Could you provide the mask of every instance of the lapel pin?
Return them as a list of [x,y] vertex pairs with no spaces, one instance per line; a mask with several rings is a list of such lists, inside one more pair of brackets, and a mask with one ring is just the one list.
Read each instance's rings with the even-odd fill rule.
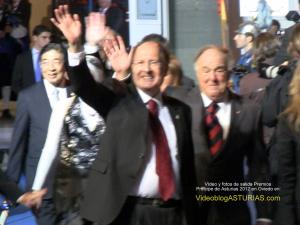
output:
[[235,112],[237,113],[235,114],[240,114],[242,112],[239,110]]
[[180,116],[179,115],[175,115],[175,119],[180,119]]

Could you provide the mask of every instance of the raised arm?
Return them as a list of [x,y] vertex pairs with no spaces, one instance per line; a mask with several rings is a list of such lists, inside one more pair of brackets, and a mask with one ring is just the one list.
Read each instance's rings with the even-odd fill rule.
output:
[[[97,110],[99,114],[105,117],[112,104],[115,97],[114,93],[106,87],[100,84],[96,83],[91,74],[84,59],[84,53],[82,52],[82,48],[80,40],[81,32],[81,24],[78,14],[71,15],[66,4],[55,9],[55,18],[50,19],[56,27],[62,31],[68,41],[69,47],[68,51],[69,63],[69,76],[75,92],[81,98],[88,104]],[[87,32],[86,36],[90,42],[97,42],[103,38],[107,29],[105,26],[105,17],[98,13],[90,13],[87,19],[87,26],[86,28]],[[99,37],[91,37],[95,35]],[[100,32],[98,33],[92,33],[94,32]]]

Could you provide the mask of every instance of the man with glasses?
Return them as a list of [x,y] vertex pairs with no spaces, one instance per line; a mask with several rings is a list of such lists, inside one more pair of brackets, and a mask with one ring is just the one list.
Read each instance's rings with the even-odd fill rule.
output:
[[[91,169],[86,192],[82,206],[82,214],[85,219],[102,224],[125,225],[137,224],[150,225],[176,225],[184,224],[184,218],[189,225],[198,224],[196,212],[197,206],[195,200],[195,181],[193,161],[193,147],[191,143],[190,128],[190,110],[185,104],[161,94],[160,86],[167,71],[169,56],[167,49],[158,42],[146,41],[138,44],[132,54],[132,62],[131,67],[133,84],[127,85],[112,79],[112,87],[95,83],[86,66],[80,47],[81,26],[78,16],[69,15],[68,6],[61,6],[55,10],[56,18],[51,20],[64,34],[69,43],[68,51],[70,65],[70,78],[75,91],[81,98],[93,107],[105,118],[107,130],[101,143],[102,147]],[[98,13],[93,13],[89,16],[87,26],[98,24],[98,36],[105,34],[104,17]],[[119,48],[125,48],[122,44]]]
[[[67,93],[66,84],[67,86],[65,63],[65,49],[59,44],[50,43],[41,50],[39,58],[43,80],[20,92],[17,103],[16,116],[14,127],[13,137],[9,153],[9,159],[8,163],[7,174],[13,181],[17,182],[24,172],[26,183],[26,189],[30,190],[32,185],[43,146],[46,138],[48,125],[52,109],[58,100],[67,97]],[[48,193],[43,201],[37,221],[38,225],[50,225],[54,224],[55,214],[52,199],[53,174],[50,174],[47,178],[45,186],[48,188]]]

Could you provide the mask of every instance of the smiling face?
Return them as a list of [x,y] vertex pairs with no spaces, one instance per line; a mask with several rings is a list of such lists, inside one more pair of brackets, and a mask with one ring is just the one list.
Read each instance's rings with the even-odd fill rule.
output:
[[159,93],[160,89],[160,85],[162,84],[166,71],[166,66],[162,59],[161,60],[160,48],[159,44],[155,42],[150,41],[142,44],[138,46],[134,53],[131,69],[132,71],[133,81],[136,87],[140,89],[149,95],[154,96]]
[[64,57],[62,53],[56,50],[52,49],[44,53],[41,57],[40,64],[43,77],[45,79],[49,82],[55,86],[63,86],[65,82],[65,74],[66,72],[64,64]]
[[200,90],[202,92],[208,97],[212,100],[218,100],[224,97],[227,89],[228,79],[227,64],[226,57],[225,53],[224,53],[219,50],[215,48],[211,48],[206,50],[200,55],[195,63],[195,68]]

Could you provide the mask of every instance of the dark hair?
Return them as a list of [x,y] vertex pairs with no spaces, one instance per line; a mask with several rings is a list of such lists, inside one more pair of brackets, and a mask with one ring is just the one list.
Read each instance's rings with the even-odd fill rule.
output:
[[156,43],[158,45],[159,49],[159,59],[161,63],[162,67],[162,72],[164,75],[166,74],[168,70],[168,66],[170,61],[170,53],[167,47],[160,42],[151,40],[146,40],[142,39],[142,41],[138,43],[135,47],[133,51],[133,58],[135,54],[137,49],[142,45],[145,43],[150,42]]
[[62,54],[63,55],[64,65],[66,68],[67,66],[67,52],[65,48],[62,44],[54,43],[50,43],[48,44],[41,49],[39,57],[39,60],[40,62],[43,55],[44,54],[52,50],[54,50]]
[[277,26],[278,27],[278,31],[279,30],[281,26],[280,25],[279,21],[275,19],[273,19],[271,23],[271,26]]
[[275,56],[280,47],[280,42],[277,38],[277,37],[267,32],[263,32],[265,33],[260,33],[257,37],[254,42],[253,51],[253,60],[256,64],[256,66],[258,62],[262,62],[267,59]]
[[169,48],[169,43],[167,39],[161,35],[159,34],[152,33],[152,34],[147,35],[141,40],[144,41],[149,41],[158,42],[165,46],[165,47]]
[[34,36],[39,36],[41,33],[46,32],[47,32],[51,33],[50,29],[46,26],[42,25],[38,25],[36,26],[35,26],[32,32],[33,37]]

